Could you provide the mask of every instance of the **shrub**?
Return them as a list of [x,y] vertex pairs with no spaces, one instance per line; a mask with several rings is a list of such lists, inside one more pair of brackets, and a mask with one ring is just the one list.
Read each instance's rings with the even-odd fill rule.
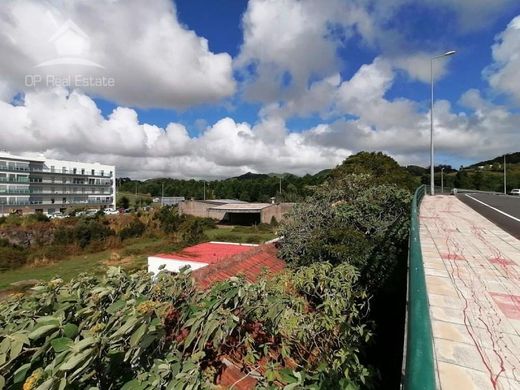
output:
[[145,231],[146,227],[146,225],[137,218],[135,218],[135,219],[131,221],[129,225],[125,227],[119,232],[119,236],[121,240],[124,240],[133,237],[138,237],[142,236]]
[[0,372],[6,388],[101,388],[143,389],[214,388],[225,367],[223,359],[231,359],[237,362],[245,375],[256,371],[258,388],[270,388],[289,385],[293,388],[356,388],[370,383],[371,371],[360,362],[360,351],[372,337],[371,326],[364,317],[367,309],[367,296],[357,283],[357,273],[353,267],[345,264],[336,267],[323,263],[283,273],[272,279],[250,284],[239,278],[217,284],[208,291],[198,291],[187,273],[173,275],[162,272],[153,283],[146,271],[130,275],[119,269],[111,268],[103,280],[86,274],[66,284],[59,278],[35,287],[29,295],[10,298],[0,303],[0,342],[3,361]]
[[181,224],[185,219],[184,217],[179,215],[178,210],[176,206],[165,206],[160,208],[158,212],[155,214],[155,218],[159,221],[159,225],[161,230],[166,233],[172,233],[176,232]]
[[103,223],[95,220],[83,220],[76,225],[73,229],[72,235],[75,243],[78,243],[81,248],[84,248],[92,242],[95,241],[102,241],[106,240],[109,236],[114,235],[114,231]]
[[51,220],[46,215],[40,212],[36,212],[38,213],[30,214],[27,216],[27,220],[30,222],[48,222]]
[[120,198],[117,203],[117,207],[125,209],[128,209],[130,205],[130,203],[129,199],[125,196],[124,196]]
[[4,243],[0,245],[0,271],[3,271],[19,267],[27,263],[27,252],[25,249],[13,246]]
[[294,207],[280,227],[280,235],[284,237],[280,252],[281,257],[293,265],[308,265],[313,263],[326,261],[335,264],[345,262],[356,266],[361,274],[361,281],[374,290],[381,286],[396,263],[400,252],[406,248],[410,195],[409,191],[390,185],[373,184],[369,175],[348,175],[319,187],[314,196],[307,201]]
[[202,219],[188,219],[182,223],[179,228],[179,235],[181,242],[187,245],[191,245],[207,240],[207,235],[206,237],[204,233],[205,223]]

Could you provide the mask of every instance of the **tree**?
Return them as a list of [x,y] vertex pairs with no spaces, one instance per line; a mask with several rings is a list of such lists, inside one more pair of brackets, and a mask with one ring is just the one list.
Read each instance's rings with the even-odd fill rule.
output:
[[381,152],[360,152],[350,156],[330,173],[333,178],[339,178],[349,174],[369,174],[373,184],[392,184],[413,191],[419,185],[419,181],[404,168],[400,166],[395,160]]
[[128,209],[130,204],[130,203],[129,199],[125,196],[122,196],[119,200],[117,206],[120,208]]
[[305,202],[295,206],[281,225],[280,235],[284,237],[279,254],[288,262],[296,266],[307,265],[319,262],[329,262],[333,264],[347,263],[356,267],[360,272],[362,282],[373,289],[381,286],[397,261],[399,254],[406,250],[408,231],[409,206],[412,195],[406,190],[389,184],[375,184],[372,176],[365,174],[348,174],[317,187],[315,194]]

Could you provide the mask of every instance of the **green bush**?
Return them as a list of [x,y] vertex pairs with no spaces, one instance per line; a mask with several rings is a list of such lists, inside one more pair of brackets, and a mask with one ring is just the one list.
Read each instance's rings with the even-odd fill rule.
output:
[[105,241],[110,236],[114,235],[114,231],[108,226],[107,226],[105,221],[101,222],[95,219],[82,219],[72,228],[60,226],[54,233],[54,244],[61,245],[74,244],[78,244],[81,248],[85,248],[89,244],[94,241]]
[[0,244],[0,271],[3,271],[19,267],[27,263],[27,250],[20,248],[4,243]]
[[176,206],[164,206],[153,216],[159,221],[159,225],[161,230],[166,233],[172,233],[176,232],[181,224],[185,218],[179,215],[178,210]]
[[191,218],[184,221],[180,226],[178,231],[181,242],[187,245],[192,245],[203,241],[208,239],[204,233],[206,222],[201,219],[191,219]]
[[36,212],[38,213],[30,214],[26,217],[29,222],[48,222],[51,220],[46,215],[40,212]]
[[138,237],[142,236],[145,231],[146,227],[146,225],[137,218],[133,219],[128,226],[123,228],[118,234],[121,240],[123,240],[134,237]]
[[245,374],[257,371],[258,388],[270,388],[289,385],[293,388],[359,388],[371,384],[371,371],[360,362],[360,350],[372,339],[371,324],[366,322],[367,296],[357,283],[357,273],[353,267],[345,264],[336,267],[323,263],[283,273],[272,279],[250,284],[239,278],[217,284],[207,291],[197,290],[188,274],[182,273],[175,275],[162,272],[153,283],[146,272],[128,274],[119,269],[111,268],[104,279],[85,275],[66,283],[59,279],[34,287],[29,295],[10,298],[0,303],[0,379],[7,388],[54,389],[63,388],[113,388],[150,390],[188,388],[192,389],[213,388],[225,367],[222,360],[231,356]]
[[406,247],[408,232],[409,208],[411,196],[407,190],[389,184],[374,184],[369,175],[348,175],[329,182],[317,188],[315,194],[306,202],[296,205],[281,226],[279,232],[284,238],[279,255],[292,265],[308,265],[315,262],[348,263],[357,267],[361,275],[361,281],[372,289],[377,289],[382,285],[395,265],[399,255]]

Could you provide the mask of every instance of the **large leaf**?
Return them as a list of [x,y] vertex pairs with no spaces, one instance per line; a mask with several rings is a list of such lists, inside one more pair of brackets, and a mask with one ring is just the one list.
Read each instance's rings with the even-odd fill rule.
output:
[[67,337],[63,337],[61,338],[53,339],[51,342],[52,347],[54,351],[58,353],[70,349],[71,345],[73,344],[73,340]]
[[65,363],[60,366],[59,369],[61,371],[69,371],[73,369],[86,360],[91,354],[95,353],[95,349],[88,349],[78,354],[73,355],[69,358],[67,359]]
[[130,339],[130,345],[133,347],[135,347],[140,341],[146,332],[148,327],[146,323],[143,323],[132,335]]
[[36,340],[44,336],[53,330],[57,329],[58,328],[58,324],[53,324],[49,325],[44,325],[37,328],[28,335],[29,339],[34,340]]
[[72,323],[68,323],[63,326],[63,332],[64,336],[72,339],[73,338],[78,334],[79,330],[78,326]]
[[16,370],[14,374],[14,383],[20,383],[24,381],[26,377],[26,375],[28,371],[31,367],[31,363],[26,363]]

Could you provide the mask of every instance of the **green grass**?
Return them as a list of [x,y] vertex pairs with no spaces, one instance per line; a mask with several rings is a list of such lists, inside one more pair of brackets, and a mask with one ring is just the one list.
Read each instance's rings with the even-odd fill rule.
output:
[[206,230],[205,233],[210,240],[211,241],[225,241],[243,243],[261,243],[272,239],[276,237],[275,233],[271,229],[252,227],[241,227],[227,228],[218,228]]
[[[127,192],[117,192],[116,195],[116,203],[124,196],[129,199],[130,208],[135,206],[136,199],[142,198],[143,199],[152,199],[152,198],[149,194],[145,194],[139,193],[136,195],[135,193]],[[145,205],[143,202],[143,206]]]
[[[104,272],[108,266],[105,262],[109,260],[114,252],[118,253],[125,261],[121,262],[121,266],[128,269],[140,269],[145,267],[147,262],[147,256],[159,252],[168,251],[172,251],[180,248],[163,239],[140,238],[126,241],[124,247],[116,249],[111,249],[95,253],[87,253],[83,255],[77,255],[46,265],[36,265],[26,266],[0,273],[0,290],[9,288],[11,284],[19,281],[35,279],[38,280],[49,280],[58,275],[65,280],[69,280],[81,273],[86,272],[99,274]],[[113,265],[119,265],[114,262]]]

